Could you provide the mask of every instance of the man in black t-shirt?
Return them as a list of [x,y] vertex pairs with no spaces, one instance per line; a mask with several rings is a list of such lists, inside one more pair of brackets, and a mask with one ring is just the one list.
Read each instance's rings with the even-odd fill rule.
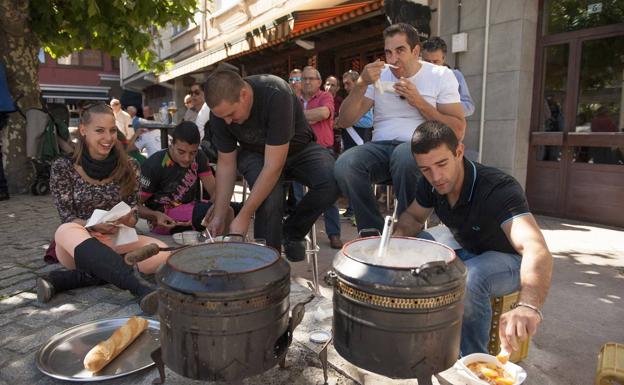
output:
[[231,225],[231,233],[246,234],[252,217],[255,213],[254,236],[266,239],[268,245],[280,250],[282,241],[283,191],[282,178],[295,180],[309,187],[309,191],[296,207],[294,213],[287,218],[283,228],[285,254],[292,262],[305,259],[305,245],[304,238],[317,218],[338,198],[338,188],[333,175],[334,158],[328,150],[315,143],[315,138],[305,118],[302,108],[293,91],[285,81],[272,75],[259,75],[242,78],[233,71],[221,70],[211,75],[204,86],[206,101],[211,110],[210,126],[218,152],[217,188],[214,213],[208,227],[216,235],[224,232],[224,210],[232,195],[237,169],[241,172],[252,188],[249,197]]
[[529,210],[523,190],[515,179],[499,170],[466,160],[463,156],[464,148],[450,128],[441,122],[429,121],[420,125],[413,134],[411,146],[414,157],[424,177],[419,181],[415,200],[399,218],[396,235],[431,237],[421,233],[424,223],[434,209],[439,218],[450,230],[462,248],[455,251],[469,269],[464,300],[464,313],[462,326],[461,351],[463,355],[478,352],[487,353],[491,316],[490,299],[520,290],[518,306],[500,317],[499,333],[502,347],[507,351],[517,350],[522,340],[534,334],[542,320],[541,306],[544,302],[550,285],[552,270],[552,258],[539,227]]
[[[207,201],[199,201],[200,188],[200,180],[211,198],[215,193],[215,179],[206,156],[198,150],[200,138],[196,125],[192,122],[181,122],[174,130],[172,143],[169,148],[158,151],[145,161],[141,168],[141,176],[140,205],[141,214],[146,216],[152,224],[152,231],[161,234],[168,234],[183,231],[193,228],[200,231],[204,229],[202,223],[213,202]],[[233,217],[233,212],[228,212],[227,224]]]

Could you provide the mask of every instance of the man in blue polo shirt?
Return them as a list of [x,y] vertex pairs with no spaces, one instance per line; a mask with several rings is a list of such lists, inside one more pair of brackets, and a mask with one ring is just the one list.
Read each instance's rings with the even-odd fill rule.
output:
[[423,225],[433,210],[444,224],[448,227],[461,247],[456,253],[466,264],[468,271],[461,342],[461,351],[463,355],[479,352],[487,353],[491,315],[490,299],[520,290],[518,306],[501,316],[499,333],[502,346],[508,352],[518,349],[522,340],[534,335],[542,319],[541,307],[544,302],[551,282],[552,258],[539,227],[529,210],[522,187],[514,178],[497,169],[463,159],[464,147],[458,140],[452,129],[440,122],[429,121],[420,125],[413,134],[411,145],[412,153],[424,177],[419,180],[415,199],[398,220],[396,235],[432,237],[422,231]]

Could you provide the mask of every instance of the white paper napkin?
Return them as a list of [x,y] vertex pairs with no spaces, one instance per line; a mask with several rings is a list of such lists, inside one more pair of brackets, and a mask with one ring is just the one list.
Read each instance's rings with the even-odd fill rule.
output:
[[[131,212],[131,207],[124,202],[122,200],[110,210],[95,209],[88,221],[85,227],[91,227],[100,224],[112,224],[113,222],[126,215]],[[135,229],[124,225],[116,225],[119,229],[116,235],[111,235],[114,247],[138,241],[138,236]]]

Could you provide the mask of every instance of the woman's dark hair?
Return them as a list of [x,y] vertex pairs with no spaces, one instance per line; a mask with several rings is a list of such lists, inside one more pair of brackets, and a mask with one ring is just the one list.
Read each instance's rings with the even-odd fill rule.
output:
[[411,150],[413,154],[425,154],[445,143],[455,156],[459,142],[454,131],[444,123],[437,121],[426,121],[418,126],[414,132],[411,141]]
[[[110,176],[111,179],[120,186],[120,191],[122,198],[128,197],[134,194],[138,187],[137,178],[136,174],[130,162],[122,143],[118,139],[111,151],[115,151],[118,159],[117,164]],[[91,121],[94,114],[108,114],[114,117],[113,109],[107,104],[102,102],[94,104],[83,106],[79,120],[81,125],[88,125]],[[83,151],[88,151],[86,141],[82,135],[78,135],[77,145],[73,155],[73,160],[75,164],[81,166]]]
[[200,144],[200,137],[199,130],[196,124],[192,122],[188,121],[184,121],[176,126],[172,135],[173,143],[180,141],[193,145],[194,144]]
[[405,23],[396,23],[386,28],[383,32],[383,38],[385,39],[401,33],[406,35],[407,41],[409,45],[412,51],[416,46],[420,46],[420,38],[418,34],[418,30],[413,26],[409,24]]

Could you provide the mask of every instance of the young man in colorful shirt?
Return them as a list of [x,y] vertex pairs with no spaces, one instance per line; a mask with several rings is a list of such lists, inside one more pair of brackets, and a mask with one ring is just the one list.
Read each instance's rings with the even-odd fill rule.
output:
[[[215,197],[215,179],[207,158],[202,151],[198,150],[200,141],[199,132],[196,125],[191,122],[181,122],[174,130],[172,143],[170,147],[157,152],[142,165],[141,176],[141,189],[140,193],[141,213],[151,221],[153,233],[168,234],[183,231],[192,228],[199,231],[204,229],[202,223],[212,205],[211,200],[199,200],[201,189],[200,181],[210,197]],[[233,212],[230,208],[229,221],[233,218]]]

